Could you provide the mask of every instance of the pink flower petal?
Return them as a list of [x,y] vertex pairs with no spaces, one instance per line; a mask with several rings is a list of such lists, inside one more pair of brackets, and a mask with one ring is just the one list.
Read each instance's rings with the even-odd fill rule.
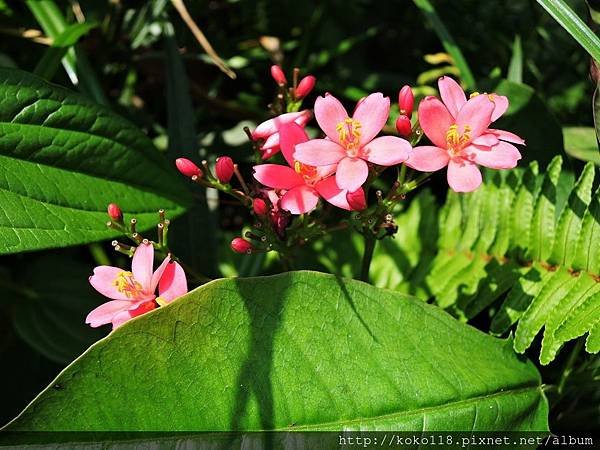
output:
[[512,144],[505,142],[500,142],[500,143],[490,148],[485,148],[474,146],[469,146],[464,150],[470,154],[471,154],[474,162],[480,165],[494,169],[510,169],[516,167],[517,163],[521,159],[521,155],[518,149]]
[[324,166],[337,163],[346,156],[346,152],[344,148],[335,142],[327,139],[313,139],[303,143],[299,144],[295,146],[295,151],[293,155],[294,159],[305,164],[313,166]]
[[488,127],[491,122],[491,116],[494,109],[494,103],[490,101],[487,95],[478,95],[466,101],[468,102],[460,109],[456,122],[459,134],[463,134],[467,126],[468,127],[470,139],[473,140],[480,136]]
[[262,184],[268,187],[280,189],[290,189],[296,186],[304,184],[304,179],[291,168],[286,166],[273,164],[263,164],[261,165],[254,166],[254,178]]
[[296,145],[308,141],[308,137],[303,128],[294,122],[289,124],[285,124],[280,127],[280,146],[283,155],[290,167],[294,167],[295,162],[294,155]]
[[278,116],[263,122],[257,126],[255,130],[251,133],[254,139],[262,138],[266,138],[273,134],[277,132],[281,124],[293,122],[299,119],[302,120],[308,114],[310,118],[310,112],[306,111],[302,111],[300,112],[294,112],[282,114]]
[[112,321],[112,329],[114,330],[133,318],[130,312],[128,311],[118,312],[113,318]]
[[501,140],[518,144],[525,145],[525,140],[513,133],[504,130],[494,129],[487,129],[486,132],[495,134]]
[[171,262],[166,268],[163,275],[160,279],[159,288],[159,296],[168,302],[170,302],[186,294],[188,290],[187,282],[185,273],[181,265],[176,262]]
[[102,295],[111,299],[118,300],[130,300],[124,292],[120,292],[116,287],[115,282],[119,276],[124,270],[120,268],[108,266],[99,266],[94,269],[94,274],[89,279],[90,284]]
[[154,251],[152,244],[147,244],[141,243],[136,249],[132,259],[132,272],[135,279],[142,287],[145,294],[154,294],[153,290],[151,288],[152,277],[153,273]]
[[410,155],[412,148],[409,142],[402,138],[391,136],[383,136],[373,140],[362,149],[363,153],[368,161],[384,166],[392,166],[406,161]]
[[318,97],[315,103],[314,111],[315,117],[320,127],[330,139],[339,144],[339,133],[337,130],[337,125],[349,117],[347,112],[341,103],[336,98],[331,95],[327,95],[324,97]]
[[280,203],[282,208],[293,214],[303,214],[312,211],[317,205],[319,197],[315,189],[307,185],[301,185],[303,186],[298,186],[285,193],[282,197]]
[[457,192],[470,192],[476,190],[480,185],[482,181],[481,173],[478,167],[473,163],[462,158],[455,158],[450,160],[448,166],[447,179],[450,187]]
[[348,202],[346,197],[347,191],[338,187],[336,181],[335,177],[332,176],[321,181],[316,184],[315,188],[321,197],[322,197],[327,201],[337,207],[347,210],[352,210]]
[[348,191],[353,192],[362,186],[367,179],[369,170],[366,162],[363,159],[346,157],[339,162],[336,174],[336,182],[339,188],[348,190]]
[[419,122],[425,134],[432,142],[436,147],[447,148],[446,134],[451,125],[455,122],[448,110],[440,100],[435,97],[430,96],[423,99],[419,105],[418,112]]
[[441,98],[443,102],[452,116],[455,120],[460,110],[467,101],[465,93],[458,83],[453,79],[447,76],[443,76],[438,81],[438,86]]
[[163,275],[171,259],[169,256],[166,256],[160,265],[154,272],[152,276],[151,285],[151,292],[154,294],[158,285],[159,281]]
[[420,171],[427,172],[431,172],[439,170],[447,165],[450,159],[447,150],[438,147],[430,146],[420,146],[413,149],[408,159],[405,163],[407,166]]
[[363,146],[371,141],[382,129],[386,123],[389,116],[390,106],[390,101],[389,97],[385,97],[380,93],[373,93],[368,96],[358,104],[352,118],[357,120],[361,123],[360,136],[360,145]]
[[496,145],[499,141],[497,136],[491,133],[484,133],[472,141],[473,144],[477,145],[490,147]]
[[317,166],[316,169],[318,176],[319,179],[324,179],[335,173],[335,172],[337,168],[337,164],[338,163],[325,166]]
[[134,302],[119,300],[114,300],[105,303],[99,306],[89,313],[84,322],[95,328],[112,322],[114,316],[121,312],[127,312],[130,307],[134,304]]
[[488,95],[488,96],[495,106],[494,110],[491,117],[491,121],[494,122],[504,114],[507,110],[509,106],[509,102],[507,97],[492,93]]

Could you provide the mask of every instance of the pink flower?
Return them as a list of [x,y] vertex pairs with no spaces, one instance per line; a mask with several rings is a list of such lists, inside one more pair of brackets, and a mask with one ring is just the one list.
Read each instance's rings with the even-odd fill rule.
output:
[[[295,123],[283,124],[280,129],[281,143],[281,150],[290,167],[276,164],[266,164],[254,166],[254,178],[267,187],[286,191],[282,196],[279,203],[282,208],[294,214],[301,214],[313,210],[317,205],[319,198],[323,198],[332,204],[346,210],[352,210],[346,197],[348,191],[337,186],[333,174],[335,167],[331,165],[319,167],[309,166],[293,159],[294,149],[297,145],[308,141],[308,137],[303,129]],[[360,191],[359,195],[365,196],[360,187]]]
[[333,165],[336,172],[335,178],[338,188],[352,192],[356,191],[367,180],[369,169],[367,161],[384,166],[392,166],[407,160],[412,146],[405,140],[394,136],[374,137],[381,131],[389,116],[390,100],[379,93],[374,93],[359,102],[351,119],[342,104],[332,95],[317,98],[315,105],[315,116],[320,127],[327,134],[327,139],[314,139],[298,145],[294,157],[302,163],[317,167]]
[[521,156],[517,148],[510,143],[525,144],[525,140],[514,134],[503,130],[489,129],[490,124],[502,115],[508,109],[508,98],[494,94],[476,94],[467,100],[464,91],[455,81],[448,77],[442,77],[439,81],[439,88],[443,103],[435,97],[427,97],[420,103],[418,112],[420,124],[424,132],[434,145],[430,146],[421,146],[414,148],[406,165],[420,171],[432,172],[448,166],[447,178],[450,187],[457,192],[469,192],[478,188],[482,181],[481,173],[477,165],[498,169],[507,169],[514,168]]
[[265,139],[264,143],[260,146],[261,155],[262,159],[267,159],[277,154],[280,150],[280,138],[279,129],[282,124],[295,123],[304,128],[311,118],[313,114],[308,110],[298,112],[294,112],[282,114],[259,124],[252,134],[253,139]]
[[[95,267],[93,276],[89,279],[90,283],[98,292],[112,300],[101,305],[88,314],[85,322],[94,328],[112,322],[113,330],[132,318],[156,308],[157,304],[168,303],[187,293],[187,281],[182,267],[176,262],[171,262],[169,257],[165,258],[161,265],[153,273],[154,250],[152,244],[142,244],[138,246],[132,259],[132,271],[125,271],[117,267],[105,266]],[[158,285],[159,297],[154,294]]]

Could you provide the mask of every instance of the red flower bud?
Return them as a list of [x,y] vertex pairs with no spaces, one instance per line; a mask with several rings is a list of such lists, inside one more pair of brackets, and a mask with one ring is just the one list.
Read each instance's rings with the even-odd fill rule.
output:
[[184,176],[189,177],[197,176],[199,177],[203,175],[199,167],[190,160],[186,158],[178,158],[175,162],[177,168]]
[[267,204],[263,199],[259,198],[255,198],[253,201],[253,209],[255,213],[259,216],[264,216],[268,214],[269,212],[269,208]]
[[410,119],[405,115],[400,115],[396,121],[396,128],[399,134],[403,137],[409,137],[412,131],[412,127]]
[[226,156],[217,158],[215,168],[215,173],[218,180],[222,183],[229,183],[234,173],[235,168],[233,160],[229,157]]
[[108,205],[107,211],[110,218],[115,222],[122,222],[123,218],[123,214],[121,210],[117,204],[113,203],[112,203]]
[[274,79],[277,84],[287,84],[287,80],[284,73],[282,69],[279,65],[272,65],[270,70],[272,78]]
[[235,237],[232,241],[230,245],[232,250],[238,253],[243,254],[251,254],[254,248],[252,244],[248,241],[240,237]]
[[361,187],[359,189],[353,192],[348,192],[346,195],[346,199],[348,203],[352,210],[356,211],[360,211],[366,208],[367,205],[365,196],[364,191]]
[[313,89],[316,83],[316,77],[312,76],[313,75],[308,75],[301,80],[298,85],[295,92],[295,96],[299,99],[303,98],[309,94]]
[[398,101],[399,105],[400,113],[401,115],[405,115],[411,119],[414,105],[414,96],[411,87],[407,85],[402,87],[399,93]]

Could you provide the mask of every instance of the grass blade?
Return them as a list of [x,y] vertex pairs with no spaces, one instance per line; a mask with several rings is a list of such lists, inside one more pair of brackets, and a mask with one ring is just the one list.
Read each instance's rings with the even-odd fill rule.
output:
[[413,0],[417,7],[419,7],[425,16],[430,22],[441,41],[445,49],[452,57],[456,66],[459,69],[463,83],[467,89],[474,89],[476,84],[475,80],[466,60],[457,44],[442,21],[429,0]]
[[600,39],[563,0],[536,0],[594,59],[600,62]]

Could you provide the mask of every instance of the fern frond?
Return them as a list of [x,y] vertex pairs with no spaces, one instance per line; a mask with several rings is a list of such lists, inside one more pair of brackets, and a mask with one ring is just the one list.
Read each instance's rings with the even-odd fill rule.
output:
[[513,348],[521,354],[529,348],[538,333],[544,329],[540,361],[543,365],[551,362],[565,342],[589,333],[586,344],[587,352],[594,353],[600,351],[600,190],[592,195],[595,173],[594,165],[588,162],[575,185],[569,173],[561,170],[562,159],[556,156],[541,175],[535,162],[526,169],[491,173],[480,189],[470,194],[449,193],[446,203],[440,212],[439,250],[432,263],[425,281],[437,304],[466,319],[471,319],[492,305],[504,295],[504,301],[492,319],[491,332],[502,335],[517,323]]

